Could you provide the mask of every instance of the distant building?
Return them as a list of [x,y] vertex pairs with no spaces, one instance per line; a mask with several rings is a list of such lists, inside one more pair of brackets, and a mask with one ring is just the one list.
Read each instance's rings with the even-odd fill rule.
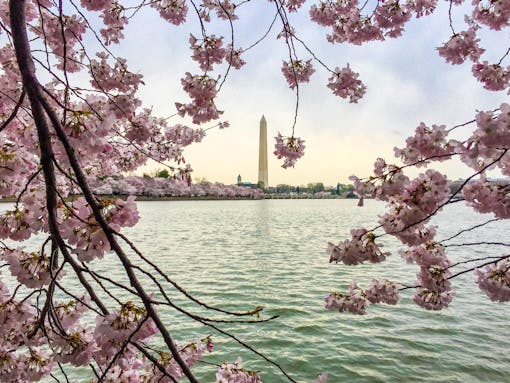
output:
[[253,188],[257,188],[258,186],[258,184],[250,182],[242,182],[242,178],[240,174],[237,177],[237,185],[239,186]]
[[258,181],[258,186],[266,190],[269,186],[268,179],[268,165],[267,142],[267,124],[266,120],[263,115],[260,121],[259,150],[259,160]]

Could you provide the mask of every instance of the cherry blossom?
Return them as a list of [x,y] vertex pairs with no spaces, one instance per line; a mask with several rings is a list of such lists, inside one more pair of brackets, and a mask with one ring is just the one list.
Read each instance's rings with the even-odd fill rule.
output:
[[179,25],[185,22],[188,10],[188,7],[185,0],[160,0],[162,1],[151,2],[150,6],[155,8],[159,13],[162,18],[175,25]]
[[311,60],[304,62],[300,60],[291,60],[290,64],[287,62],[283,61],[282,71],[291,89],[295,88],[299,82],[300,83],[309,82],[311,76],[315,71],[311,64]]
[[[432,13],[433,13],[436,8],[437,4],[437,0],[416,0],[408,3],[409,8],[415,12],[417,18],[428,15]],[[453,3],[458,4],[463,0],[453,0]]]
[[375,11],[374,16],[377,26],[385,30],[389,30],[384,35],[391,37],[397,37],[401,35],[403,31],[403,27],[406,22],[410,20],[412,16],[410,12],[400,6],[400,2],[396,0],[392,0],[380,4]]
[[240,57],[243,52],[242,48],[236,49],[233,48],[232,44],[227,45],[227,51],[225,55],[225,60],[235,69],[239,69],[247,63]]
[[506,89],[509,85],[510,81],[510,67],[505,68],[498,64],[489,64],[486,60],[482,63],[477,63],[473,64],[472,69],[473,74],[476,79],[484,84],[484,88],[494,91],[498,91]]
[[278,159],[284,158],[283,168],[294,167],[296,161],[304,155],[304,148],[305,150],[304,140],[298,137],[283,137],[279,132],[276,138],[275,136],[276,143],[274,153]]
[[450,291],[432,291],[425,289],[420,289],[413,297],[413,301],[420,306],[428,310],[432,310],[436,311],[448,307],[452,300],[454,295],[454,293]]
[[49,284],[52,278],[50,274],[49,256],[43,253],[35,252],[28,253],[20,249],[17,249],[13,251],[6,250],[3,255],[3,258],[8,262],[10,270],[13,276],[15,276],[18,282],[30,288],[37,288]]
[[302,6],[305,2],[305,0],[286,0],[284,3],[285,7],[287,8],[289,12],[297,12],[299,8],[303,7]]
[[449,41],[445,43],[442,47],[437,48],[440,55],[445,58],[446,61],[455,64],[461,64],[468,58],[476,62],[484,52],[485,50],[478,45],[480,40],[476,38],[476,32],[477,28],[472,27],[465,31],[461,32],[452,36]]
[[103,10],[101,17],[106,28],[101,29],[100,32],[103,38],[106,45],[109,45],[113,43],[119,43],[124,36],[122,32],[128,22],[128,18],[124,14],[124,7],[116,2],[109,2]]
[[462,192],[469,206],[481,213],[494,213],[497,218],[510,218],[510,194],[507,187],[495,184],[494,185],[490,184],[484,180],[480,179],[465,186]]
[[394,148],[395,156],[401,158],[405,164],[416,164],[417,167],[423,166],[427,163],[426,160],[433,157],[435,161],[444,161],[449,159],[448,155],[453,153],[455,148],[453,144],[446,140],[448,133],[445,125],[432,125],[432,127],[427,127],[422,121],[415,131],[415,135],[406,139],[406,147],[401,149],[397,148]]
[[365,290],[365,295],[368,300],[373,304],[378,303],[384,303],[394,305],[398,303],[400,299],[399,291],[397,284],[388,280],[384,280],[372,279],[371,283],[368,289]]
[[357,79],[359,75],[351,70],[348,65],[341,70],[337,67],[334,73],[329,79],[328,87],[332,90],[334,94],[342,98],[349,98],[349,102],[356,103],[362,98],[366,91],[366,87],[361,81]]
[[506,302],[510,300],[510,265],[508,258],[503,261],[501,261],[496,264],[486,266],[483,270],[476,270],[475,272],[477,276],[477,282],[481,290],[485,292],[491,301],[502,302]]
[[231,363],[227,362],[222,363],[217,371],[214,383],[262,383],[261,379],[258,372],[254,371],[247,370],[242,367],[242,361],[239,357],[236,361]]
[[193,123],[198,124],[204,123],[218,118],[223,112],[218,110],[214,103],[214,99],[217,93],[216,85],[216,81],[206,75],[199,76],[197,75],[192,76],[188,71],[185,76],[181,81],[184,89],[192,99],[192,103],[186,104],[176,103],[177,110],[180,116],[184,116],[187,114],[192,117]]
[[216,16],[220,19],[230,21],[239,19],[235,13],[236,5],[229,0],[222,0],[218,1],[214,0],[204,0],[200,5],[201,9],[200,11],[200,15],[203,20],[207,22],[211,22],[210,12],[215,11]]
[[222,62],[228,52],[223,47],[223,38],[219,36],[219,38],[214,35],[204,37],[201,41],[191,34],[189,40],[190,45],[193,52],[192,59],[199,63],[200,68],[204,71],[208,71],[212,69],[213,64],[218,64]]
[[328,310],[337,310],[340,312],[349,312],[355,314],[362,315],[366,314],[366,310],[368,306],[368,303],[364,293],[361,289],[359,289],[357,285],[354,281],[349,287],[349,291],[345,294],[336,292],[326,295],[324,299],[325,303],[325,308]]
[[488,26],[491,29],[496,30],[500,30],[505,27],[509,25],[510,13],[510,7],[507,3],[503,1],[499,2],[498,1],[494,2],[491,1],[485,4],[480,0],[474,0],[473,3],[474,7],[473,14],[473,18],[477,21]]
[[361,229],[355,229],[351,230],[352,238],[351,240],[346,240],[336,245],[330,242],[328,244],[327,253],[330,255],[329,262],[341,262],[347,265],[356,265],[368,261],[374,263],[378,263],[383,261],[389,253],[384,253],[379,249],[384,246],[375,244],[375,235],[363,228]]

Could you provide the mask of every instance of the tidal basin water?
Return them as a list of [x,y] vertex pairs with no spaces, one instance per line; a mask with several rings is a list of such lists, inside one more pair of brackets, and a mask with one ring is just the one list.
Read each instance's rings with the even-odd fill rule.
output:
[[[477,287],[473,273],[467,273],[453,282],[457,295],[453,304],[442,312],[430,312],[416,306],[411,299],[412,291],[406,291],[399,306],[372,305],[364,317],[323,310],[323,297],[327,292],[345,290],[353,278],[366,286],[372,277],[379,276],[413,284],[418,267],[406,264],[397,253],[398,243],[390,238],[381,239],[393,255],[383,264],[351,267],[329,263],[325,251],[327,240],[337,242],[348,237],[350,227],[375,227],[377,215],[383,213],[384,205],[371,200],[361,209],[351,200],[261,200],[257,201],[215,201],[139,202],[140,224],[128,232],[129,236],[153,260],[175,280],[199,298],[213,305],[230,309],[249,309],[259,305],[264,306],[265,315],[279,315],[279,319],[266,323],[221,326],[276,361],[299,382],[311,382],[322,371],[328,372],[330,383],[423,382],[510,382],[510,304],[491,303]],[[261,371],[264,382],[274,383],[287,381],[277,370],[233,341],[174,312],[165,313],[165,318],[174,337],[179,340],[191,340],[200,336],[213,335],[216,350],[204,360],[216,363],[241,356],[247,368]],[[490,217],[473,214],[470,209],[457,203],[441,214],[434,222],[441,226],[438,240],[454,233],[456,229],[469,227]],[[508,237],[510,224],[489,224],[476,234],[469,233],[459,238],[459,242],[497,235],[503,239]],[[466,259],[470,254],[479,257],[499,253],[487,253],[487,249],[458,247],[449,252],[453,260]],[[212,382],[215,367],[200,363],[195,369],[202,382]],[[190,311],[195,307],[169,288],[172,297]],[[217,318],[214,313],[198,310],[202,314]],[[111,276],[118,272],[111,268]]]
[[[125,231],[132,241],[173,279],[198,298],[212,305],[233,310],[250,309],[259,305],[264,307],[263,316],[279,315],[278,319],[266,323],[220,325],[225,329],[277,362],[299,382],[310,383],[324,370],[329,374],[328,383],[427,382],[497,383],[510,382],[510,304],[491,303],[477,287],[473,273],[465,274],[453,282],[457,295],[451,307],[439,312],[430,312],[416,306],[411,299],[412,291],[406,290],[399,306],[372,305],[364,316],[327,311],[323,308],[323,296],[329,292],[346,290],[353,278],[365,287],[372,277],[384,277],[410,284],[415,282],[417,267],[406,264],[397,253],[399,246],[395,240],[385,237],[381,240],[392,254],[386,262],[376,265],[350,266],[329,264],[325,250],[327,241],[337,242],[349,237],[350,227],[376,227],[377,215],[383,212],[384,204],[368,200],[364,208],[358,208],[354,200],[261,200],[257,201],[202,201],[138,202],[141,221],[137,226]],[[260,371],[264,383],[278,383],[287,381],[276,369],[232,340],[176,312],[159,308],[174,338],[185,343],[211,334],[215,343],[215,351],[204,358],[205,362],[216,363],[241,357],[246,368]],[[438,240],[454,234],[456,228],[466,228],[490,218],[475,214],[457,202],[433,221],[440,226]],[[510,224],[493,223],[476,232],[459,237],[459,242],[479,240],[489,235],[502,241],[508,238]],[[448,252],[453,260],[496,255],[483,248],[455,247]],[[215,318],[220,315],[196,307],[169,285],[164,290],[178,304],[190,311]],[[121,269],[112,254],[93,265],[111,278],[121,278]],[[193,369],[201,382],[209,383],[214,380],[215,366],[200,362]],[[92,376],[80,375],[80,382]]]

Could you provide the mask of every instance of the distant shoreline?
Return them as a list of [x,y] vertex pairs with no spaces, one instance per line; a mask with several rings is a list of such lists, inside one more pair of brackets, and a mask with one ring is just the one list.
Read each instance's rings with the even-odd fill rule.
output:
[[[238,200],[252,200],[275,199],[351,199],[356,199],[352,198],[339,196],[333,196],[325,198],[315,198],[312,196],[306,196],[300,197],[299,195],[295,196],[279,195],[267,195],[263,198],[238,197],[220,196],[153,196],[135,195],[137,201],[209,201],[216,201],[227,200],[231,201]],[[0,198],[0,203],[11,203],[16,202],[16,197],[6,197],[1,199]],[[111,198],[118,198],[125,199],[130,195],[99,195],[100,197]]]

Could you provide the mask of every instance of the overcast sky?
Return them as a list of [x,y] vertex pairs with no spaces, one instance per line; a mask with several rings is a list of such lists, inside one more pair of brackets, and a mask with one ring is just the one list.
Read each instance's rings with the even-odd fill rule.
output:
[[[472,119],[476,110],[494,109],[507,98],[504,92],[487,92],[472,78],[470,62],[459,66],[447,65],[434,49],[449,39],[447,2],[440,2],[437,14],[412,21],[407,28],[404,37],[362,46],[332,45],[325,38],[327,31],[308,20],[308,2],[299,15],[292,14],[291,20],[298,35],[332,68],[349,63],[352,69],[359,72],[368,89],[364,99],[355,105],[333,95],[327,87],[328,73],[315,63],[316,72],[310,83],[302,85],[296,134],[306,141],[305,155],[293,169],[281,169],[281,162],[272,155],[275,134],[290,135],[294,112],[295,95],[286,83],[280,69],[287,52],[284,42],[275,38],[282,28],[278,22],[265,41],[243,55],[247,65],[239,71],[232,71],[217,100],[218,109],[225,110],[224,119],[231,123],[230,129],[210,131],[202,143],[189,148],[186,156],[195,171],[193,177],[230,184],[235,182],[239,173],[245,181],[257,182],[259,119],[265,114],[268,124],[269,184],[303,184],[320,181],[330,185],[348,181],[349,175],[368,176],[376,158],[381,157],[392,163],[394,145],[402,147],[405,140],[420,122],[453,125]],[[146,10],[131,21],[126,32],[126,39],[117,52],[128,58],[131,70],[142,72],[146,84],[141,93],[144,104],[153,107],[157,114],[167,116],[175,113],[174,101],[188,101],[180,86],[180,79],[186,71],[199,74],[198,65],[190,59],[189,33],[200,36],[195,15],[190,11],[188,23],[178,28],[159,20],[153,10]],[[260,0],[238,10],[239,20],[234,22],[236,46],[247,47],[263,35],[274,16],[274,5]],[[501,35],[489,34],[481,41],[490,47],[483,59],[496,62],[506,52],[508,39]],[[468,175],[464,167],[456,163],[442,168],[453,179]],[[225,25],[206,25],[210,33],[229,33]],[[455,8],[454,21],[462,30],[464,11]],[[304,50],[300,50],[302,60],[311,58]],[[225,67],[219,67],[216,74],[222,74]],[[183,122],[175,117],[175,123]]]

